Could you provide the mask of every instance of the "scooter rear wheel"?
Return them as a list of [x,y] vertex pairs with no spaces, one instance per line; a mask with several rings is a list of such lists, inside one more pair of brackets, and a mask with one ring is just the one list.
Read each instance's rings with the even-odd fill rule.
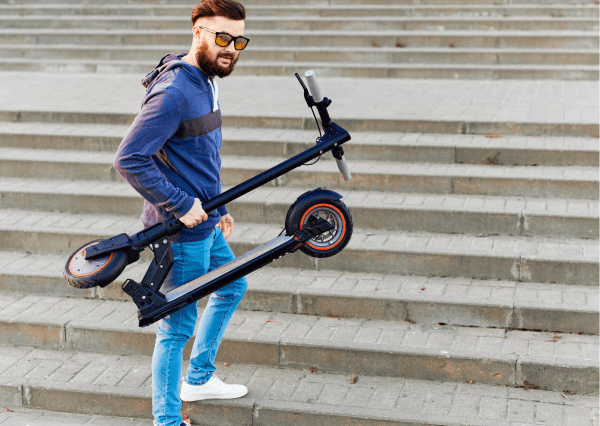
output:
[[67,260],[63,274],[67,282],[73,287],[83,289],[91,288],[96,286],[105,287],[116,279],[126,267],[128,263],[128,255],[122,252],[116,251],[92,260],[85,260],[85,249],[103,240],[94,240],[77,249]]
[[298,201],[291,207],[286,219],[286,230],[289,236],[298,230],[308,226],[312,218],[317,219],[321,218],[327,220],[334,228],[308,241],[300,250],[311,257],[320,258],[330,257],[335,255],[345,248],[351,238],[353,230],[353,223],[351,214],[349,210],[343,202],[338,200],[327,197],[307,197]]

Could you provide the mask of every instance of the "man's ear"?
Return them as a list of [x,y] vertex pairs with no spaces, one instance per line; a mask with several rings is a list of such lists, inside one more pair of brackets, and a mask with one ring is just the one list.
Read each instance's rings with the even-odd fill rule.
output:
[[201,33],[201,29],[197,27],[199,26],[196,23],[193,27],[193,37],[198,39],[199,40],[201,36],[200,31]]

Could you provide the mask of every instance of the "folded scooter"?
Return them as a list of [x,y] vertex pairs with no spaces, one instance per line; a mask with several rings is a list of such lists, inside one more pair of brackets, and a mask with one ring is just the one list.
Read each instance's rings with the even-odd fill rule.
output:
[[[178,234],[185,226],[174,217],[149,227],[131,236],[120,234],[108,239],[91,241],[78,249],[67,260],[63,274],[68,283],[77,288],[105,287],[117,278],[128,264],[139,260],[141,251],[148,247],[154,254],[154,258],[140,284],[128,278],[122,286],[124,292],[131,296],[138,308],[139,327],[147,326],[285,255],[300,250],[311,257],[324,258],[337,254],[349,243],[353,229],[352,215],[338,193],[319,188],[303,194],[290,206],[285,219],[285,233],[192,281],[163,294],[160,289],[174,262],[170,241],[166,237]],[[208,213],[288,172],[331,150],[345,181],[351,178],[341,145],[351,139],[349,133],[331,120],[326,109],[332,101],[322,97],[313,72],[305,72],[312,97],[299,75],[295,74],[303,89],[306,102],[311,109],[316,105],[324,130],[324,135],[318,138],[315,146],[203,203],[203,209]]]

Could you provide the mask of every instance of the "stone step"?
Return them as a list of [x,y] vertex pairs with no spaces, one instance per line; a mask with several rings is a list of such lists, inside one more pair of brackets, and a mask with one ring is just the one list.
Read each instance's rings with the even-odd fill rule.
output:
[[[413,379],[356,375],[349,371],[338,374],[323,373],[315,367],[298,369],[269,367],[262,365],[217,362],[215,374],[227,383],[244,384],[250,389],[248,395],[240,399],[228,400],[210,400],[183,404],[182,412],[195,424],[216,424],[226,426],[295,425],[300,426],[365,425],[380,426],[395,424],[455,426],[469,424],[496,426],[547,424],[565,426],[594,424],[599,419],[597,398],[566,391],[533,390],[531,385],[520,388],[501,387],[478,383],[444,383]],[[92,416],[91,424],[118,426],[151,426],[151,357],[99,353],[70,350],[41,349],[30,346],[4,346],[0,350],[4,360],[1,403],[13,407],[1,417],[33,426],[56,426],[64,424],[83,424]],[[182,367],[188,368],[187,359]],[[59,412],[75,413],[70,416]]]
[[[506,236],[451,235],[432,233],[356,229],[346,249],[335,256],[325,259],[313,259],[299,252],[285,256],[272,264],[277,267],[289,267],[305,269],[326,269],[353,272],[382,273],[445,277],[458,277],[529,282],[545,282],[597,286],[599,281],[598,241],[589,239]],[[62,213],[6,209],[0,211],[0,246],[9,251],[25,251],[35,253],[60,253],[68,256],[75,249],[92,240],[106,238],[123,233],[132,234],[142,229],[139,220],[126,216]],[[284,225],[246,224],[237,222],[235,232],[229,241],[237,256],[279,235]]]
[[[422,67],[426,64],[499,65],[522,65],[521,70],[530,65],[598,65],[598,51],[593,49],[513,49],[409,48],[351,48],[301,47],[297,48],[265,47],[249,46],[244,52],[236,69],[246,72],[257,66],[256,62],[268,62],[328,63],[333,67],[350,63],[358,63],[365,74],[374,63],[380,68],[385,64],[416,64]],[[189,46],[145,46],[141,47],[121,46],[97,46],[83,47],[71,45],[12,45],[0,45],[0,55],[4,59],[5,67],[12,63],[16,67],[32,67],[52,63],[68,61],[71,68],[76,63],[80,63],[91,69],[94,63],[109,61],[113,65],[121,65],[124,70],[133,69],[132,62],[137,63],[141,73],[148,69],[167,52],[186,52]]]
[[[334,317],[405,321],[420,323],[536,330],[580,333],[598,335],[598,287],[572,285],[490,281],[469,279],[358,273],[335,271],[314,271],[285,268],[263,268],[248,276],[249,288],[240,305],[241,310],[275,312]],[[150,264],[144,260],[129,266],[115,282],[106,287],[83,290],[68,286],[62,275],[65,262],[65,255],[37,254],[18,252],[0,252],[0,291],[5,292],[19,292],[31,295],[60,296],[131,302],[131,298],[121,290],[125,278],[140,282]],[[205,306],[207,297],[199,301],[201,307]]]
[[[599,239],[598,220],[598,202],[578,199],[552,199],[424,194],[393,194],[371,191],[344,191],[344,203],[352,210],[354,227],[387,230],[422,231],[434,233],[492,235],[513,235],[551,237]],[[143,199],[126,183],[6,178],[0,176],[0,208],[40,211],[59,211],[77,214],[140,215]],[[298,188],[262,187],[228,204],[227,208],[236,220],[245,223],[256,223],[281,225],[291,204],[302,194],[312,188]]]
[[[598,19],[594,17],[587,18],[577,17],[424,17],[396,17],[384,16],[362,17],[329,17],[311,16],[303,17],[295,16],[248,16],[245,21],[248,34],[255,30],[339,31],[429,31],[436,33],[447,30],[504,31],[589,31],[598,30]],[[40,15],[16,16],[12,15],[0,15],[0,27],[7,29],[11,28],[62,29],[72,29],[81,30],[85,29],[116,30],[120,29],[133,30],[191,30],[191,23],[188,16],[175,17],[155,16],[136,17],[128,16],[70,16],[49,18]]]
[[[505,122],[497,120],[457,119],[447,118],[443,119],[403,118],[390,119],[386,118],[360,118],[335,118],[335,122],[350,132],[390,132],[456,134],[500,136],[504,137],[508,135],[529,136],[597,137],[598,125],[591,119],[587,122],[580,120],[571,122],[529,121]],[[0,109],[0,121],[18,123],[55,123],[109,125],[130,125],[136,117],[136,113],[107,111],[66,110],[62,111],[38,109],[22,109],[18,107],[14,109]],[[228,127],[273,128],[279,129],[312,130],[316,127],[313,117],[286,116],[282,114],[274,115],[236,115],[228,114],[223,117],[223,126]]]
[[[417,82],[398,79],[385,79],[385,85],[394,95],[388,99],[381,96],[382,79],[346,79],[319,77],[326,94],[337,102],[330,112],[335,121],[350,132],[360,131],[418,133],[482,134],[541,136],[559,136],[598,137],[597,85],[586,81],[494,80],[478,81],[450,80],[440,81],[424,79]],[[0,105],[0,121],[117,124],[130,124],[139,110],[144,91],[139,82],[141,76],[129,74],[28,74],[4,72],[6,102]],[[230,105],[223,118],[224,126],[315,130],[314,120],[302,99],[297,82],[293,76],[280,77],[266,76],[260,77],[234,75],[220,82],[220,98],[222,105]],[[356,102],[355,95],[358,86],[363,92],[362,102]],[[110,89],[98,94],[96,88],[98,84]],[[275,93],[279,95],[276,103],[265,93]],[[557,100],[551,97],[555,93],[563,93]],[[249,95],[242,98],[236,95],[242,91]],[[83,98],[77,94],[82,91],[90,96]],[[373,104],[381,105],[378,109],[369,108]],[[77,93],[72,89],[75,83],[79,89]],[[306,70],[299,67],[295,71],[302,72]],[[509,107],[519,103],[519,108]]]
[[[282,186],[291,187],[324,186],[332,189],[370,191],[449,194],[563,198],[598,199],[598,171],[596,167],[571,166],[567,167],[541,166],[537,167],[454,164],[377,162],[373,161],[350,161],[350,169],[353,176],[350,181],[344,181],[333,162],[325,161],[293,170],[271,182],[268,186]],[[112,167],[114,154],[107,152],[26,149],[22,148],[0,148],[0,176],[27,178],[91,180],[123,182],[122,178]],[[223,185],[236,185],[284,161],[282,157],[222,156],[221,181]]]
[[[529,48],[598,49],[597,31],[444,31],[437,34],[427,31],[308,31],[246,30],[245,35],[252,40],[252,46],[274,46],[298,47],[317,46],[342,47],[346,46],[361,47],[394,47],[398,44],[409,47],[506,48]],[[190,30],[164,30],[160,32],[144,30],[132,30],[16,29],[0,29],[0,44],[64,44],[89,45],[190,45],[191,35]]]
[[[447,117],[442,119],[426,118],[406,114],[405,118],[364,118],[360,117],[344,118],[334,118],[335,122],[350,132],[386,132],[455,134],[502,136],[514,135],[521,136],[534,136],[587,137],[598,138],[598,124],[588,117],[569,117],[572,121],[551,121],[529,117],[520,121],[503,121],[494,118],[484,119],[477,117],[470,119]],[[123,112],[114,112],[113,108],[96,111],[89,111],[89,104],[83,103],[87,108],[59,111],[40,108],[28,109],[17,108],[13,109],[0,109],[0,122],[36,123],[41,122],[47,123],[131,125],[137,113]],[[313,117],[285,115],[280,113],[276,115],[238,115],[228,114],[223,116],[223,126],[230,127],[269,128],[303,130],[314,130],[316,126]],[[130,74],[125,74],[120,76],[126,78]]]
[[[585,395],[598,396],[598,336],[441,325],[414,324],[404,321],[392,321],[317,317],[291,314],[244,311],[239,310],[234,313],[218,352],[217,362],[252,363],[274,368],[316,369],[324,373],[378,376],[460,383],[470,382],[515,387],[530,385],[554,391],[569,391]],[[111,356],[118,355],[147,356],[153,353],[157,323],[141,329],[137,325],[137,309],[133,303],[125,302],[24,295],[17,293],[1,295],[0,326],[4,344],[26,345],[43,349],[63,349],[67,351],[100,352]],[[184,356],[189,357],[192,339],[184,351]]]
[[[385,78],[478,79],[525,79],[598,80],[598,65],[531,65],[527,66],[511,65],[477,65],[383,64],[357,63],[352,64],[281,62],[245,61],[237,64],[236,71],[238,75],[247,76],[262,75],[274,76],[289,75],[297,72],[299,67],[310,68],[320,75],[328,77],[373,78]],[[156,64],[151,61],[114,61],[49,59],[44,60],[9,58],[0,60],[0,71],[72,73],[145,73]]]
[[[351,17],[384,16],[481,17],[551,17],[555,18],[576,17],[598,17],[598,6],[593,4],[554,5],[534,4],[518,4],[496,5],[488,4],[472,5],[464,4],[424,5],[420,4],[402,5],[395,4],[385,5],[328,5],[318,6],[310,5],[271,5],[267,6],[253,5],[245,5],[248,19],[263,16],[286,16]],[[0,15],[58,15],[69,16],[73,15],[102,16],[189,16],[192,8],[186,4],[146,4],[142,5],[126,4],[38,4],[0,4]]]
[[[0,420],[5,422],[8,425],[47,426],[62,426],[66,424],[92,424],[100,426],[153,426],[153,421],[149,419],[126,417],[119,417],[108,415],[92,415],[84,413],[80,414],[76,413],[43,409],[26,408],[28,405],[27,400],[23,401],[22,392],[18,395],[11,394],[0,399],[1,403],[6,406],[5,410],[0,415]],[[17,385],[5,389],[16,392],[22,391],[22,384],[15,384]],[[12,400],[11,397],[16,395],[18,399]]]
[[[462,135],[380,132],[351,132],[352,140],[344,146],[347,158],[351,160],[446,163],[539,166],[570,166],[574,165],[598,167],[598,138],[503,136],[499,134],[475,135]],[[59,149],[115,152],[129,127],[124,125],[4,122],[0,122],[0,147],[39,149]],[[220,151],[221,155],[263,155],[289,158],[313,146],[317,133],[313,130],[237,127],[222,127],[223,143]],[[331,161],[333,157],[326,155],[320,160]]]

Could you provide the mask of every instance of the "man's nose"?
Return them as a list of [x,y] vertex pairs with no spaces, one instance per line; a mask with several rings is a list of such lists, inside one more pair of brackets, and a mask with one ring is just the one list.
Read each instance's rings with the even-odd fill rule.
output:
[[225,51],[229,52],[227,53],[233,53],[233,55],[236,51],[234,46],[235,42],[233,39],[232,41],[229,45],[225,47]]

